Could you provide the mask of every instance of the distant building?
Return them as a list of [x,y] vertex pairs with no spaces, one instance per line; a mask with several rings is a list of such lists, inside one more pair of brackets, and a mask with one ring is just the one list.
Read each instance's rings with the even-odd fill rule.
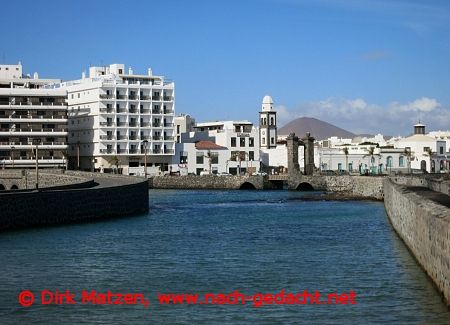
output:
[[181,143],[176,143],[176,152],[171,167],[172,172],[183,173],[201,174],[208,173],[216,174],[221,173],[240,174],[257,172],[260,168],[259,141],[258,129],[249,121],[218,121],[216,122],[197,123],[194,127],[194,131],[181,134]]
[[135,74],[130,67],[126,72],[124,64],[113,64],[108,67],[90,67],[88,77],[83,73],[82,79],[61,83],[60,88],[68,91],[69,119],[69,136],[71,167],[77,169],[110,172],[117,168],[126,174],[144,175],[144,162],[147,155],[147,167],[153,170],[168,171],[168,167],[174,154],[175,144],[174,115],[175,105],[174,82],[165,80],[164,76],[154,76],[150,68],[147,74]]
[[193,118],[189,115],[185,114],[181,114],[181,115],[175,117],[174,120],[175,132],[176,142],[179,143],[181,142],[181,135],[184,133],[192,132],[194,129],[195,123],[195,119]]
[[273,101],[271,96],[267,95],[263,97],[262,105],[262,109],[259,115],[260,147],[269,149],[271,148],[275,148],[277,144],[277,121],[276,112],[273,108]]
[[39,167],[65,167],[67,160],[67,114],[66,91],[62,89],[50,89],[45,87],[50,84],[59,83],[60,79],[40,79],[37,73],[31,75],[23,75],[21,63],[14,65],[0,65],[0,168],[30,168],[35,166],[36,159],[34,150],[38,144],[38,159]]

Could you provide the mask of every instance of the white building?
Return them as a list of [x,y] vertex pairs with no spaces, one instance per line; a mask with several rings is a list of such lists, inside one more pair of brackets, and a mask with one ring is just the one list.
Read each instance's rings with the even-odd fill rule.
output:
[[414,126],[414,134],[409,137],[403,138],[397,141],[397,146],[403,148],[411,153],[410,158],[409,158],[412,169],[421,170],[429,172],[438,172],[448,170],[446,139],[441,139],[431,136],[425,135],[425,125],[419,123]]
[[151,170],[167,171],[175,150],[174,125],[175,96],[173,82],[165,80],[163,76],[154,76],[150,68],[146,75],[134,74],[130,67],[126,73],[124,64],[113,64],[108,67],[90,67],[88,77],[83,73],[83,79],[61,83],[60,87],[67,90],[68,94],[69,116],[69,149],[72,168],[86,170],[97,170],[109,172],[117,168],[126,174],[144,174],[144,160]]
[[259,140],[259,131],[250,121],[216,121],[218,122],[197,123],[194,128],[195,131],[181,134],[181,143],[176,143],[176,151],[171,168],[171,172],[176,172],[181,174],[190,173],[199,175],[203,172],[216,174],[225,173],[237,174],[252,173],[259,171],[260,167]]
[[67,114],[66,91],[61,89],[46,89],[46,85],[60,82],[60,79],[39,79],[38,74],[34,73],[33,77],[22,74],[22,64],[13,65],[0,65],[0,168],[7,168],[17,167],[22,168],[29,168],[34,167],[36,160],[34,149],[38,146],[38,161],[39,167],[64,167],[67,161]]

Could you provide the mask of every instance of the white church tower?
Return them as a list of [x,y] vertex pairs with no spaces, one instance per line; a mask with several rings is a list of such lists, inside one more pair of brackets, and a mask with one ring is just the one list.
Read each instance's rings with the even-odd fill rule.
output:
[[267,95],[263,97],[262,105],[262,109],[259,113],[260,117],[259,129],[260,127],[260,148],[275,148],[277,140],[277,132],[276,111],[273,110],[273,101],[271,96]]

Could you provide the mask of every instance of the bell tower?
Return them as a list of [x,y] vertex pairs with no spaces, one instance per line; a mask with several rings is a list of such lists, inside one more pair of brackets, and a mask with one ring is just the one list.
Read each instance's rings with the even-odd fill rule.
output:
[[273,110],[273,101],[271,97],[267,95],[263,97],[262,105],[262,109],[259,113],[260,123],[259,122],[260,136],[260,148],[275,148],[277,140],[277,130],[276,111]]

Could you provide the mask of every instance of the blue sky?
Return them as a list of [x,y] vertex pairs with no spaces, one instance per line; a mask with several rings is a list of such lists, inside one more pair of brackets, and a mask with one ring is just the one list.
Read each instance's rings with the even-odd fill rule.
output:
[[173,0],[131,1],[60,1],[10,1],[2,3],[2,18],[0,22],[0,58],[2,63],[14,63],[21,60],[26,72],[38,71],[40,76],[61,78],[65,80],[78,78],[91,65],[123,63],[144,74],[149,66],[156,73],[176,81],[176,109],[178,113],[189,113],[200,121],[224,119],[248,119],[256,123],[262,97],[267,93],[273,97],[282,124],[298,116],[317,117],[355,132],[381,132],[394,135],[410,133],[411,124],[420,119],[432,129],[450,129],[450,1],[303,0],[177,1]]

